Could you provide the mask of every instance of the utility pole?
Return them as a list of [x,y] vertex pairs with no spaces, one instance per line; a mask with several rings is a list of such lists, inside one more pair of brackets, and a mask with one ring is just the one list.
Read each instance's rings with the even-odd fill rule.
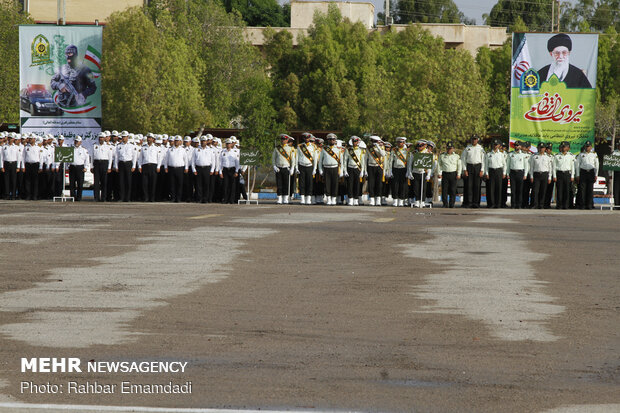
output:
[[551,31],[553,34],[554,30],[554,25],[555,19],[554,15],[555,9],[555,0],[551,0],[552,11],[551,26]]
[[385,21],[384,23],[387,27],[390,23],[390,0],[385,0]]

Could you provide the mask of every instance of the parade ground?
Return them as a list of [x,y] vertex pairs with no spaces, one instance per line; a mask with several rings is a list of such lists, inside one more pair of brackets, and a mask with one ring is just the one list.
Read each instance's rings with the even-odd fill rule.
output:
[[[69,203],[0,201],[0,304],[0,412],[212,412],[220,409],[280,411],[444,412],[619,412],[620,406],[620,211],[509,210],[278,205],[271,201],[255,205],[144,203]],[[80,370],[70,370],[68,360],[80,362]]]

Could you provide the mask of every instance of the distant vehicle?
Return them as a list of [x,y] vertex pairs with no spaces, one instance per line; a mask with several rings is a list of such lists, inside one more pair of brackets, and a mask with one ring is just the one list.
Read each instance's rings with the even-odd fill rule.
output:
[[51,93],[46,89],[45,85],[39,84],[31,84],[26,88],[22,89],[20,95],[20,105],[21,109],[28,112],[33,116],[49,115],[54,116],[62,116],[64,112],[53,101]]

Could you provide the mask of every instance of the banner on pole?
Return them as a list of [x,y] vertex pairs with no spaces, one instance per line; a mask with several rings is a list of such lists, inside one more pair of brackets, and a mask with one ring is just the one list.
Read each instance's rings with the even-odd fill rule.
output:
[[55,146],[54,158],[54,162],[60,163],[65,162],[66,162],[70,163],[74,161],[74,148],[73,146],[69,147],[63,147],[57,146],[56,148]]
[[433,154],[429,153],[414,153],[412,161],[412,167],[419,169],[428,169],[432,168]]
[[20,113],[22,133],[52,134],[65,136],[67,145],[71,145],[74,136],[81,135],[86,147],[90,147],[95,141],[101,129],[101,74],[102,26],[94,26],[20,25],[19,29],[20,51]]
[[563,140],[571,143],[571,149],[578,152],[586,140],[594,141],[598,34],[532,33],[513,33],[513,44],[511,84],[510,142],[518,141],[531,142],[534,149],[539,142],[552,144],[556,151]]

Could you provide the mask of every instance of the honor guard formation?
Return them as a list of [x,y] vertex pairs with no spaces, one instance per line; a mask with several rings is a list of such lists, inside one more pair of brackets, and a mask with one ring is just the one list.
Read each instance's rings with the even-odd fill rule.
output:
[[85,171],[90,170],[93,175],[94,199],[99,202],[111,201],[178,202],[210,202],[235,203],[241,197],[247,198],[241,173],[246,169],[239,164],[239,141],[233,136],[223,142],[218,138],[208,135],[197,138],[149,134],[145,136],[122,132],[100,132],[97,142],[88,150],[82,146],[82,139],[79,135],[74,138],[73,162],[55,162],[55,147],[65,147],[64,136],[0,133],[0,162],[2,166],[0,184],[5,199],[23,199],[28,200],[47,199],[63,195],[63,176],[68,170],[70,195],[77,201],[81,201]]
[[[298,192],[301,205],[322,204],[327,205],[346,204],[350,206],[364,205],[362,194],[367,192],[367,206],[421,207],[432,206],[433,191],[440,190],[443,208],[455,208],[458,182],[463,181],[462,207],[477,208],[481,207],[482,183],[486,186],[486,207],[491,208],[550,208],[553,200],[557,209],[593,209],[593,186],[598,176],[599,159],[588,140],[578,155],[571,154],[569,142],[561,142],[558,154],[553,154],[551,144],[540,143],[535,149],[525,142],[514,142],[512,151],[496,139],[487,153],[479,143],[479,136],[473,135],[470,143],[458,155],[452,142],[448,142],[444,152],[439,153],[434,142],[421,139],[411,143],[404,137],[396,137],[394,146],[378,136],[369,136],[368,142],[352,135],[346,143],[331,132],[324,140],[305,132],[296,148],[294,138],[286,134],[280,135],[271,158],[277,189],[277,204],[289,204]],[[97,142],[88,150],[82,146],[82,137],[74,137],[73,163],[54,162],[55,147],[65,146],[63,136],[0,133],[1,192],[5,199],[50,199],[63,193],[63,175],[68,171],[70,195],[77,201],[81,201],[85,171],[90,170],[93,175],[94,199],[99,202],[112,201],[235,203],[241,198],[247,199],[243,174],[248,167],[240,164],[239,141],[233,136],[224,141],[209,134],[200,137],[132,134],[128,131],[99,133]],[[614,194],[620,191],[620,175],[614,171]],[[432,161],[423,165],[415,161],[423,153]],[[612,154],[620,155],[620,142]]]
[[[556,209],[580,208],[593,209],[593,190],[599,167],[598,155],[592,150],[592,143],[588,141],[576,156],[570,152],[570,143],[565,141],[559,145],[559,153],[553,154],[551,144],[540,143],[535,149],[529,143],[515,142],[513,151],[508,151],[508,145],[495,140],[487,153],[479,143],[479,136],[473,135],[470,142],[459,156],[452,142],[447,143],[445,152],[437,154],[435,142],[421,139],[411,144],[406,137],[396,137],[394,146],[377,136],[370,136],[367,144],[357,136],[351,136],[346,144],[334,134],[327,134],[325,141],[306,132],[302,134],[302,142],[294,148],[295,139],[285,134],[280,135],[280,142],[273,151],[272,162],[277,184],[277,204],[289,204],[298,186],[301,205],[320,204],[330,205],[343,204],[354,206],[363,205],[362,194],[368,192],[368,206],[423,207],[431,205],[435,186],[440,190],[443,208],[455,208],[458,180],[463,180],[463,208],[477,208],[481,207],[482,183],[486,184],[486,207],[491,208],[550,208],[555,188]],[[422,167],[415,162],[416,154],[430,154],[432,161],[429,166]],[[618,186],[619,175],[614,172],[614,185]],[[620,143],[613,154],[620,155]]]

